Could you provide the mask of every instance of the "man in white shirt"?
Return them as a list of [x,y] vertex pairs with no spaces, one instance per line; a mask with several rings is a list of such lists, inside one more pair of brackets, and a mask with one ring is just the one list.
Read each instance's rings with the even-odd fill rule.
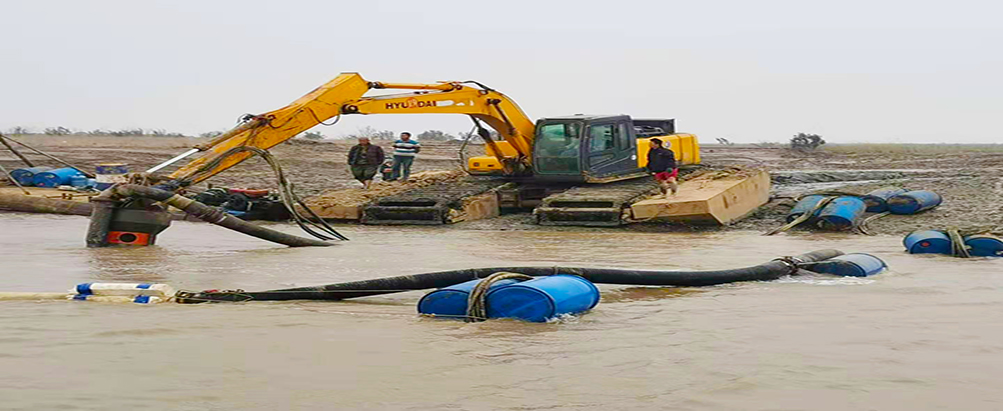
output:
[[395,141],[393,145],[394,150],[393,155],[393,164],[391,182],[400,178],[402,182],[406,182],[409,178],[412,163],[420,149],[420,144],[417,140],[412,140],[410,132],[402,132],[399,140]]

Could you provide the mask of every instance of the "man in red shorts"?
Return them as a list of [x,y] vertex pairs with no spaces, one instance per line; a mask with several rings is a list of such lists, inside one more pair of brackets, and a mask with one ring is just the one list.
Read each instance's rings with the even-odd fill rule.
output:
[[671,189],[672,196],[676,194],[678,187],[676,182],[676,178],[678,174],[674,152],[667,148],[663,147],[663,142],[659,139],[653,137],[650,141],[651,148],[648,153],[648,160],[646,168],[649,172],[654,173],[654,178],[659,184],[663,196],[668,197],[668,193]]

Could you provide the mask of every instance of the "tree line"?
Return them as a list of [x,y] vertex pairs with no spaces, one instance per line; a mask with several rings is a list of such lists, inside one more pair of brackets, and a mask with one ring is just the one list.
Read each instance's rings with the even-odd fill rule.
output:
[[[52,127],[47,127],[37,131],[27,127],[17,126],[7,130],[6,134],[15,135],[85,136],[105,136],[128,137],[146,136],[153,137],[188,137],[211,138],[221,135],[224,131],[212,131],[200,133],[196,136],[159,129],[128,128],[124,129],[96,129],[88,131],[74,130],[62,126]],[[391,141],[398,139],[399,133],[392,130],[380,130],[370,126],[360,128],[353,132],[330,138],[338,139],[356,139],[362,137],[367,137],[374,140]],[[419,141],[446,141],[461,140],[468,137],[469,132],[448,133],[440,130],[426,130],[413,135]],[[329,138],[328,136],[316,131],[307,131],[299,134],[297,138],[317,141]],[[492,136],[497,137],[497,133],[492,130]]]
[[[96,129],[88,131],[74,130],[61,126],[44,128],[36,132],[36,131],[27,127],[16,126],[7,130],[6,134],[15,135],[40,135],[63,136],[114,136],[118,137],[139,136],[168,137],[191,137],[182,133],[169,131],[162,129],[151,129],[131,128],[114,130],[112,129]],[[201,138],[207,135],[200,135]]]
[[[398,139],[400,133],[392,130],[381,130],[371,126],[364,126],[353,132],[332,138],[339,139],[355,139],[365,137],[375,140],[384,141],[392,141]],[[449,133],[439,130],[426,130],[412,135],[417,141],[446,141],[463,140],[471,133],[466,131],[455,133]],[[310,140],[321,140],[330,138],[319,132],[311,131],[300,134],[300,137]],[[496,132],[492,131],[492,136],[497,136]]]

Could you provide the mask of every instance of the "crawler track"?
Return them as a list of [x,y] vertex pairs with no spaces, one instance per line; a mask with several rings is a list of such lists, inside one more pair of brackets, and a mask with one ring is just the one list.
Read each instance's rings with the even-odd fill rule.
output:
[[437,225],[449,223],[450,210],[459,210],[463,208],[463,199],[481,194],[506,184],[505,180],[469,176],[456,181],[442,182],[379,199],[367,205],[363,209],[361,222],[365,224],[384,225]]
[[549,196],[543,199],[542,204],[533,211],[539,225],[607,226],[616,226],[624,224],[623,217],[624,210],[633,202],[657,191],[659,185],[649,178],[636,179],[598,185],[587,185],[575,187],[563,192]]

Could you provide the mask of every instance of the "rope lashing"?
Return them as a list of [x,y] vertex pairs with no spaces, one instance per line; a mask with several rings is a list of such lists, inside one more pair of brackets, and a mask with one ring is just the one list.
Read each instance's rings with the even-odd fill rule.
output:
[[481,281],[473,288],[469,294],[466,315],[466,322],[477,322],[487,320],[487,310],[486,295],[491,286],[499,281],[510,279],[523,281],[532,279],[535,277],[523,274],[508,272],[497,272],[490,275]]
[[969,247],[965,245],[963,236],[958,229],[948,229],[946,232],[951,241],[952,247],[952,255],[957,257],[964,258],[970,258],[971,256],[969,251]]

